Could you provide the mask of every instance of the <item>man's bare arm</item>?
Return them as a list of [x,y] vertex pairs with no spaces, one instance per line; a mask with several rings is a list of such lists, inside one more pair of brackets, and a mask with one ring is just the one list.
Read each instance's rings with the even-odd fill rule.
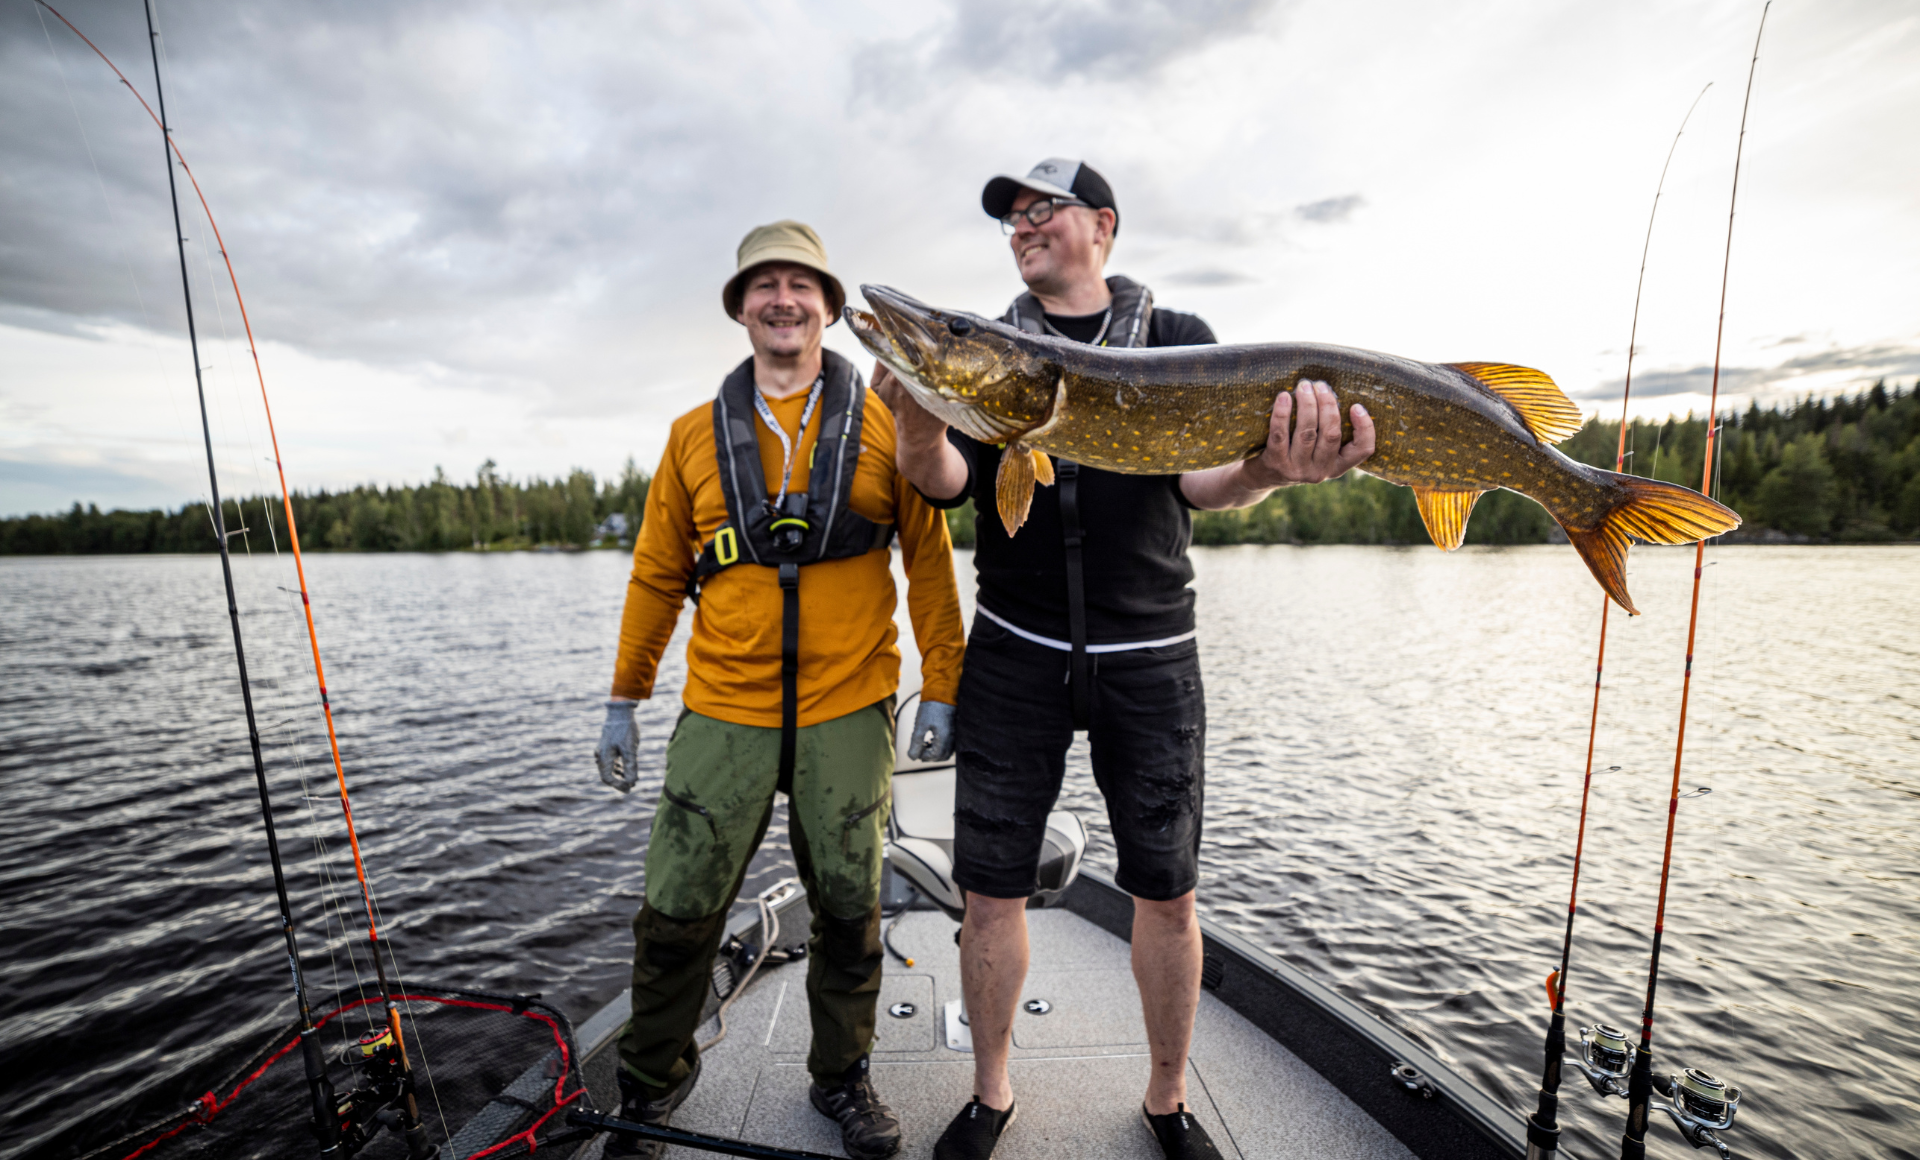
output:
[[[1252,506],[1278,487],[1322,481],[1337,477],[1366,460],[1376,448],[1373,422],[1363,406],[1352,406],[1353,440],[1342,446],[1342,422],[1335,394],[1327,383],[1302,380],[1293,393],[1281,392],[1274,402],[1267,446],[1261,455],[1241,462],[1181,476],[1180,486],[1187,501],[1200,510],[1224,510]],[[1298,429],[1290,429],[1295,407],[1299,410]]]
[[947,440],[947,425],[918,405],[911,394],[883,364],[876,363],[871,387],[888,405],[895,417],[897,467],[901,474],[927,498],[943,502],[958,497],[968,484],[970,473],[965,457]]

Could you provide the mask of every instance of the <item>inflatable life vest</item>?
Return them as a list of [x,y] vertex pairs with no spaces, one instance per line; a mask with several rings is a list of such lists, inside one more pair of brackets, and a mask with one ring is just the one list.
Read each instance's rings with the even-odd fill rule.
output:
[[[1108,347],[1143,347],[1147,344],[1153,305],[1153,296],[1150,288],[1124,276],[1115,275],[1104,279],[1112,297],[1102,329],[1091,341],[1090,345]],[[1065,337],[1047,323],[1043,307],[1030,291],[1017,296],[1001,320],[1032,334]]]
[[771,500],[761,463],[752,358],[745,361],[723,381],[713,408],[714,440],[729,519],[704,546],[686,590],[697,606],[702,586],[714,575],[733,566],[775,567],[782,592],[782,713],[779,790],[790,793],[795,756],[799,623],[798,585],[801,567],[822,561],[860,556],[890,543],[895,525],[872,521],[849,509],[849,502],[860,454],[866,390],[860,374],[846,358],[824,350],[821,391],[811,422],[820,426],[807,472],[806,490]]

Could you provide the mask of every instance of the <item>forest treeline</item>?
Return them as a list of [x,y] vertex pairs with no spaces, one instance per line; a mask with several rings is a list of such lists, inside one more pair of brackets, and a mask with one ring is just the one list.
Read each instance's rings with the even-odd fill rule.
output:
[[[617,479],[601,482],[590,471],[576,469],[564,478],[515,480],[501,473],[491,458],[482,464],[471,483],[455,483],[437,470],[433,480],[421,485],[384,487],[365,485],[344,491],[294,492],[291,498],[303,550],[416,551],[523,548],[544,545],[588,546],[615,513],[623,517],[608,529],[638,528],[650,479],[629,459]],[[0,520],[0,554],[51,554],[215,551],[216,539],[210,507],[202,501],[174,511],[102,511],[76,504],[67,513]],[[234,534],[233,546],[264,550],[285,537],[285,520],[279,495],[223,500],[226,527]]]
[[[1920,381],[1910,390],[1881,383],[1863,392],[1723,415],[1717,492],[1744,517],[1743,536],[1781,535],[1813,541],[1881,541],[1920,538]],[[604,527],[611,542],[639,524],[649,480],[630,459],[617,479],[602,482],[590,471],[576,470],[563,479],[512,480],[489,459],[470,483],[454,483],[441,472],[422,485],[295,493],[293,504],[304,550],[400,551],[521,548],[543,545],[587,546]],[[1357,472],[1321,486],[1284,489],[1243,511],[1194,513],[1194,542],[1201,544],[1268,543],[1427,544],[1411,491]],[[68,512],[0,520],[0,555],[211,551],[215,547],[211,515],[203,503],[169,511],[108,511],[76,504]],[[1706,440],[1706,422],[1690,415],[1661,422],[1635,421],[1628,432],[1629,472],[1698,487]],[[1468,544],[1546,543],[1555,529],[1544,509],[1519,495],[1497,490],[1481,499],[1468,525]],[[1574,460],[1612,468],[1620,424],[1594,419],[1559,447]],[[278,497],[227,500],[228,528],[247,528],[247,537],[285,535]],[[948,513],[956,545],[974,543],[972,504]]]

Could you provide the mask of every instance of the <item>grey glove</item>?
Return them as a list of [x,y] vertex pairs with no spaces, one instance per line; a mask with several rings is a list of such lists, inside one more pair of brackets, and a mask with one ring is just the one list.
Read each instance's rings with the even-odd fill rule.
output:
[[607,716],[595,754],[601,781],[624,794],[630,792],[638,782],[637,744],[638,732],[634,717],[638,701],[623,699],[614,699],[607,702]]
[[943,761],[952,756],[954,747],[954,723],[955,709],[953,705],[923,699],[918,707],[907,751],[908,757],[915,761]]

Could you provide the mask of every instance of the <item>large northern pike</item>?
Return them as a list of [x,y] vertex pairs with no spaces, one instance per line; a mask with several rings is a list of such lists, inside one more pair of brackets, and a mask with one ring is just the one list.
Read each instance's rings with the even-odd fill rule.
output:
[[1338,398],[1345,440],[1351,438],[1350,407],[1363,403],[1375,424],[1376,448],[1363,470],[1412,489],[1430,538],[1445,551],[1460,546],[1472,506],[1485,491],[1504,487],[1539,502],[1563,528],[1603,589],[1628,612],[1637,613],[1625,587],[1624,568],[1630,538],[1665,544],[1687,543],[1730,530],[1741,522],[1734,511],[1686,487],[1580,465],[1550,446],[1576,433],[1582,422],[1578,407],[1541,371],[1500,363],[1430,364],[1352,348],[1303,343],[1152,348],[1102,348],[1027,332],[980,316],[930,307],[887,287],[861,286],[873,313],[847,308],[845,317],[863,346],[897,375],[923,408],[976,439],[1006,446],[996,483],[997,507],[1010,536],[1024,523],[1036,483],[1052,483],[1051,455],[1120,473],[1159,474],[1201,470],[1252,458],[1266,447],[1274,398],[1303,380],[1326,381]]

